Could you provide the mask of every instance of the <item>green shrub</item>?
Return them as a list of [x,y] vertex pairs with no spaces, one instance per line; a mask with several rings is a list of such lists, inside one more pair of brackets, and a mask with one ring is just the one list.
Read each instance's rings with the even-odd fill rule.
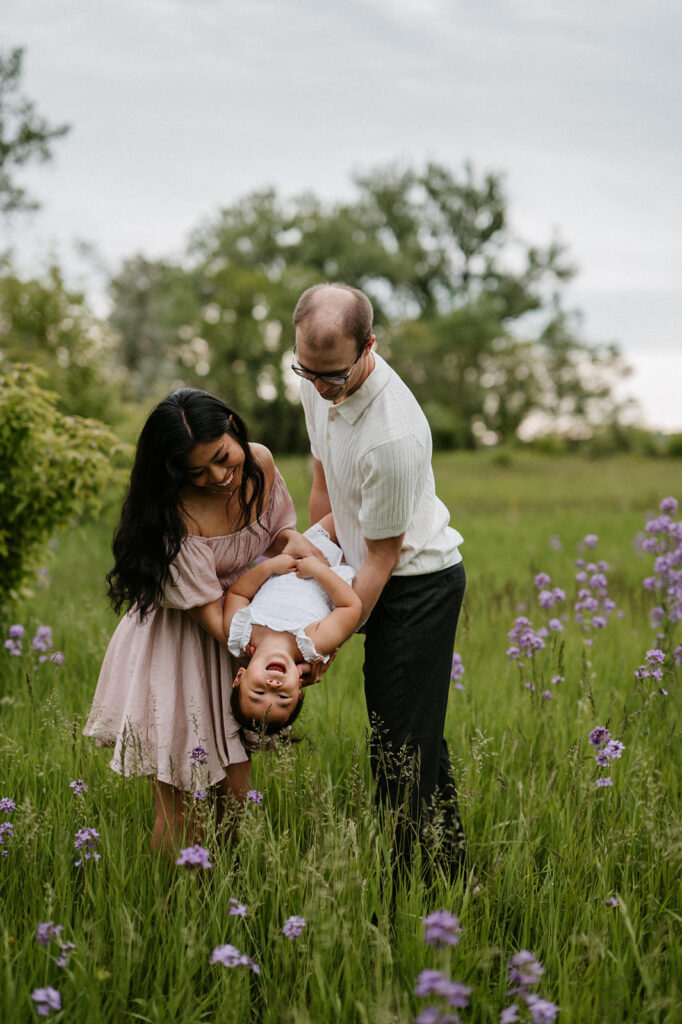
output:
[[11,604],[24,594],[49,552],[49,541],[56,529],[67,525],[83,513],[97,509],[102,489],[121,475],[115,464],[115,456],[125,446],[98,421],[63,415],[56,407],[59,396],[40,387],[39,378],[46,376],[32,366],[11,364],[0,375],[0,582],[0,609]]

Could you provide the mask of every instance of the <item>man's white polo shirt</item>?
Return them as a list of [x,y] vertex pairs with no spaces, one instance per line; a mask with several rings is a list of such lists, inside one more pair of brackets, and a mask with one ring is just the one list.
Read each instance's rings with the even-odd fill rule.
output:
[[461,535],[449,525],[449,509],[437,498],[431,462],[432,442],[429,425],[417,401],[404,383],[380,356],[374,353],[375,366],[360,388],[339,404],[334,405],[320,396],[311,382],[301,380],[301,397],[313,456],[323,465],[339,543],[349,564],[357,571],[366,558],[365,538],[376,541],[406,533],[394,575],[414,575],[432,573],[461,562]]

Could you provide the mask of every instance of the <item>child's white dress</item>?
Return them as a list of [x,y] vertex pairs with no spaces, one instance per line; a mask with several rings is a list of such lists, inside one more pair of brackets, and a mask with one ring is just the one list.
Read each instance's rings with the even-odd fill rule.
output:
[[[312,663],[320,659],[325,662],[329,660],[329,655],[323,656],[316,651],[313,641],[304,633],[306,627],[326,617],[333,610],[334,605],[323,587],[315,579],[305,579],[293,573],[270,577],[260,588],[248,606],[236,612],[231,623],[227,647],[235,657],[242,657],[250,641],[253,625],[261,625],[277,631],[285,631],[294,634],[300,652],[305,661]],[[333,571],[350,586],[356,573],[351,566],[341,563],[343,552],[329,537],[329,533],[317,523],[303,533],[327,558]]]

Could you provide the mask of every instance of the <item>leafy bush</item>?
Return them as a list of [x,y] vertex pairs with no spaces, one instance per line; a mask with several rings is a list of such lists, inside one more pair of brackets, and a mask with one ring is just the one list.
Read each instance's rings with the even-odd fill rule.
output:
[[0,609],[28,592],[28,585],[47,556],[49,540],[57,528],[66,526],[78,516],[98,508],[103,488],[118,478],[120,472],[111,459],[125,447],[110,431],[97,421],[64,415],[57,410],[57,395],[42,388],[38,380],[45,375],[29,365],[10,364],[0,375],[0,460],[3,470],[0,480]]

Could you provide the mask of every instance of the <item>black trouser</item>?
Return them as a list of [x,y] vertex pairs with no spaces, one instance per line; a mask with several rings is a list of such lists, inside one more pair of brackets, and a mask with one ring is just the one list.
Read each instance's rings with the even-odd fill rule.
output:
[[421,576],[393,576],[386,585],[365,626],[365,692],[371,730],[370,753],[378,803],[396,814],[395,875],[399,877],[410,866],[413,841],[420,836],[424,860],[428,863],[432,857],[452,879],[464,860],[464,836],[457,806],[456,790],[444,733],[455,634],[466,583],[465,567],[461,564]]

